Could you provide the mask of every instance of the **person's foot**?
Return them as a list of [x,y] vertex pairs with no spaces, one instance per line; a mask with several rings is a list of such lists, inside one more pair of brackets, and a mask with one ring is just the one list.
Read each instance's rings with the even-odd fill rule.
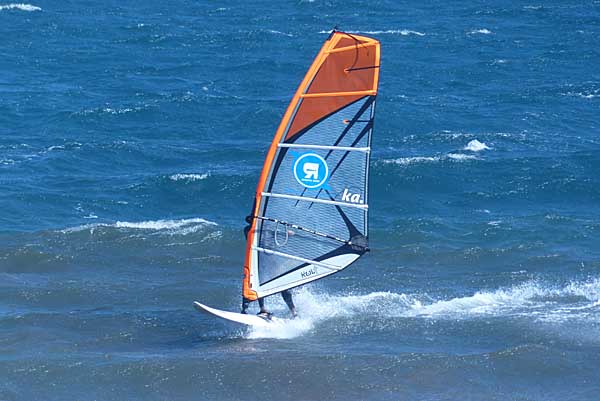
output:
[[293,310],[290,310],[290,312],[292,316],[292,318],[296,318],[298,315],[296,310],[295,309],[291,309]]
[[257,313],[257,316],[262,318],[266,320],[271,320],[272,315],[273,314],[265,310],[263,311],[259,311],[261,312]]
[[243,314],[247,314],[247,313],[246,309],[242,309],[240,313]]

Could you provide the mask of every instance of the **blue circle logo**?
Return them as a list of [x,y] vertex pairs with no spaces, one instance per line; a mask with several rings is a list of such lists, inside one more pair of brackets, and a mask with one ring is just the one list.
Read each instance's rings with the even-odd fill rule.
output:
[[325,184],[328,178],[329,171],[325,159],[318,155],[313,153],[305,153],[298,157],[294,164],[293,169],[294,175],[297,181],[306,188],[313,189],[318,188]]

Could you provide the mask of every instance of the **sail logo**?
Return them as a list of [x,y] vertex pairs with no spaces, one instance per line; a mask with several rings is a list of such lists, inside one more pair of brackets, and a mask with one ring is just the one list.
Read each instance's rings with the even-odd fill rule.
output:
[[365,203],[364,202],[359,193],[351,193],[348,188],[345,188],[341,198],[343,202],[358,203],[360,204]]
[[328,166],[324,158],[314,153],[305,153],[298,157],[293,166],[293,170],[295,178],[300,184],[307,188],[312,189],[320,188],[322,186],[326,183],[329,175],[329,171]]

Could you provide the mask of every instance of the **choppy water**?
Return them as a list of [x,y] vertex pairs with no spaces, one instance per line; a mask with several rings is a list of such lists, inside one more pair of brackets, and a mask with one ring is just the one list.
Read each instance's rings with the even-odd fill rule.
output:
[[[600,2],[408,2],[380,1],[206,2],[0,2],[0,400],[598,400],[600,383]],[[239,304],[244,242],[242,229],[265,153],[289,99],[332,26],[377,37],[382,43],[381,83],[374,136],[371,188],[371,254],[345,271],[295,292],[301,317],[292,324],[267,330],[243,330],[198,314],[190,305],[195,298],[233,311]],[[276,298],[269,303],[275,313],[285,314],[285,306]]]

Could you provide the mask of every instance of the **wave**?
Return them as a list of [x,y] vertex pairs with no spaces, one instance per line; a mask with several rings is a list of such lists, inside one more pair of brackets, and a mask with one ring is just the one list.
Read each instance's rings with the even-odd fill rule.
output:
[[478,159],[476,156],[459,153],[449,153],[445,155],[435,156],[424,156],[404,157],[393,159],[384,159],[380,160],[381,163],[386,164],[393,164],[406,166],[407,165],[422,163],[429,163],[445,161],[461,161],[474,160]]
[[210,177],[210,173],[198,174],[177,173],[179,174],[174,174],[170,176],[169,177],[170,180],[175,181],[185,181],[189,182],[194,181],[203,180],[209,177]]
[[18,10],[31,12],[35,11],[39,11],[43,10],[39,7],[30,4],[20,3],[10,3],[12,4],[4,5],[0,5],[0,11],[3,10],[7,10],[18,9]]
[[473,30],[468,33],[471,34],[483,34],[488,35],[494,33],[489,30],[484,28],[481,29]]
[[592,99],[600,97],[600,89],[591,89],[593,90],[589,90],[578,92],[570,92],[562,93],[562,95],[567,96],[579,97],[581,98],[588,99]]
[[86,109],[81,111],[75,112],[70,115],[74,116],[102,115],[121,115],[131,113],[136,113],[141,112],[145,110],[150,106],[144,105],[143,106],[127,107],[116,108],[110,107],[99,107]]
[[465,150],[473,151],[474,152],[478,152],[483,150],[487,150],[492,149],[486,145],[487,144],[481,142],[476,139],[470,141],[469,142],[464,149]]
[[162,220],[134,222],[120,221],[109,224],[105,223],[89,224],[68,228],[59,231],[62,233],[71,233],[75,232],[88,231],[93,234],[95,230],[103,228],[110,228],[140,230],[154,231],[171,235],[185,235],[194,233],[208,226],[218,226],[217,223],[201,218],[189,218],[191,219],[167,220]]
[[294,35],[289,33],[281,32],[282,31],[272,30],[270,29],[266,31],[266,32],[274,34],[281,35],[289,37],[293,37]]
[[[562,286],[558,286],[534,280],[509,287],[488,291],[479,291],[471,295],[444,300],[437,300],[426,294],[401,294],[390,292],[377,292],[361,295],[348,294],[334,295],[314,293],[306,287],[296,290],[294,298],[299,312],[298,318],[284,323],[266,327],[250,329],[245,335],[249,338],[293,338],[314,329],[318,323],[332,319],[355,320],[363,316],[382,322],[390,322],[394,320],[406,318],[459,319],[474,319],[484,316],[510,316],[523,317],[541,322],[561,322],[568,320],[590,321],[595,324],[600,320],[600,278],[593,278],[586,281],[572,281]],[[287,310],[283,302],[274,296],[269,306],[277,315],[285,316]]]
[[[370,34],[374,35],[379,34],[399,34],[403,36],[415,35],[418,36],[424,36],[427,34],[412,30],[403,29],[401,30],[386,30],[364,31],[348,31],[348,33],[361,34]],[[328,34],[332,32],[323,30],[318,33]]]

